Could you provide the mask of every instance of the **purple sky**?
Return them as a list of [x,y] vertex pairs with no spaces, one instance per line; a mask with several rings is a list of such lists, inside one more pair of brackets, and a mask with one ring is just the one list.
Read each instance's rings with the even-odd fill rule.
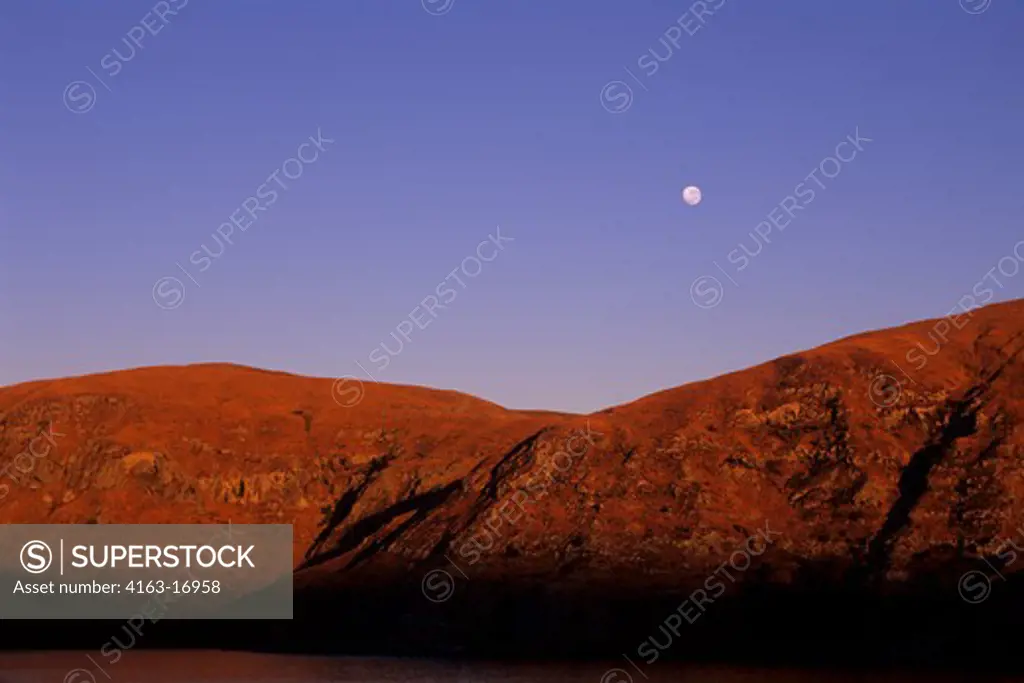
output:
[[[1024,4],[1009,0],[822,0],[669,2],[420,0],[343,2],[192,1],[92,3],[6,0],[0,11],[0,384],[139,366],[225,361],[327,377],[368,372],[381,381],[458,389],[513,407],[590,411],[863,331],[945,314],[988,276],[994,302],[1024,295],[1013,247],[1024,239],[1024,78]],[[703,203],[686,207],[679,192],[690,183],[703,189]]]

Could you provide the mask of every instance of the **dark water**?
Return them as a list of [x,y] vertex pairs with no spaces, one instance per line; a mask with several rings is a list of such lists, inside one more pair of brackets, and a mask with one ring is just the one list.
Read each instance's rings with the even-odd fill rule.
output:
[[719,667],[695,667],[669,663],[657,663],[637,669],[624,660],[599,663],[549,664],[459,663],[429,660],[374,659],[263,655],[201,651],[160,652],[126,651],[114,664],[98,652],[0,653],[0,683],[401,683],[655,683],[674,681],[694,683],[816,683],[823,681],[842,683],[925,683],[981,680],[976,676],[902,673],[857,673],[744,669]]

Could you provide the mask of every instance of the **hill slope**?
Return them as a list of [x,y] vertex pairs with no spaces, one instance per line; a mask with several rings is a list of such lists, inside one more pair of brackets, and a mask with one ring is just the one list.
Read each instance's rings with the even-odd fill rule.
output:
[[[673,389],[588,416],[511,410],[455,392],[368,383],[364,387],[227,365],[148,368],[0,388],[0,467],[13,462],[35,437],[52,429],[45,457],[20,457],[0,484],[0,522],[293,522],[296,578],[303,615],[350,609],[372,598],[378,613],[332,632],[334,648],[357,649],[389,634],[446,647],[497,638],[496,624],[480,629],[481,610],[512,609],[520,619],[545,621],[512,643],[531,652],[559,636],[565,649],[634,645],[623,633],[657,628],[670,601],[688,597],[746,546],[748,561],[721,600],[749,606],[753,589],[808,595],[906,596],[958,600],[958,575],[998,552],[1024,519],[1024,362],[1024,300],[981,308],[956,321],[928,321],[853,337],[722,377]],[[441,625],[423,634],[423,618]]]

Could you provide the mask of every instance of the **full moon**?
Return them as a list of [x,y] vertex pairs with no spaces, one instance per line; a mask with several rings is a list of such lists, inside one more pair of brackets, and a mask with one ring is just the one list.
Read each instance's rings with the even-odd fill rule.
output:
[[702,196],[701,190],[695,186],[687,186],[682,192],[682,197],[685,203],[691,206],[694,206],[700,203]]

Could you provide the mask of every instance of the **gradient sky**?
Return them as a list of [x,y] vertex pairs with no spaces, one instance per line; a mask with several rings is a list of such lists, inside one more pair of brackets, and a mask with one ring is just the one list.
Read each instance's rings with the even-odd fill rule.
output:
[[[659,43],[692,2],[583,0],[438,1],[390,0],[315,2],[192,0],[154,34],[133,55],[122,41],[156,3],[4,0],[0,16],[0,384],[139,366],[224,361],[320,376],[362,375],[358,361],[380,381],[458,389],[513,407],[591,411],[864,331],[945,314],[1024,237],[1024,4],[1011,0],[964,0],[972,15],[956,0],[727,0],[694,34]],[[380,373],[367,358],[407,315],[498,227],[514,241],[458,294]],[[202,273],[188,260],[203,245],[219,250],[210,235],[317,129],[336,141]],[[739,273],[727,258],[768,214],[855,129],[872,141]],[[724,283],[719,305],[702,309],[690,298],[693,281],[707,274]],[[184,300],[167,311],[154,303],[154,284],[166,276],[184,281]],[[72,81],[85,81],[97,90],[91,110],[74,114],[63,96]],[[1003,282],[995,300],[1024,297],[1024,272]],[[632,85],[631,107],[614,115],[603,104],[621,105],[622,85],[601,89],[616,79]],[[680,202],[680,189],[699,184],[705,200],[694,208]],[[637,64],[649,49],[666,56],[652,76]],[[125,58],[116,76],[100,63],[116,47]],[[79,84],[72,106],[88,103]]]

